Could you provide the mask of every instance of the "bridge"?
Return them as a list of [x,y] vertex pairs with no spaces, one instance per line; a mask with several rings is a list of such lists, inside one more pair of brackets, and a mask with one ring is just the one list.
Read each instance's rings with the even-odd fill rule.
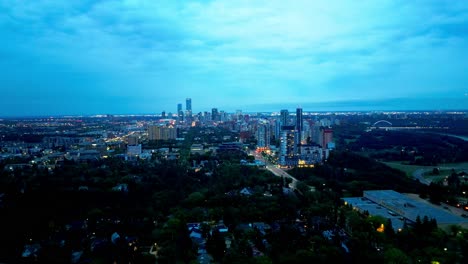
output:
[[392,126],[392,123],[386,120],[380,120],[376,122],[371,126],[374,127],[375,127],[380,124],[385,124],[384,127],[385,127],[389,126],[387,125]]

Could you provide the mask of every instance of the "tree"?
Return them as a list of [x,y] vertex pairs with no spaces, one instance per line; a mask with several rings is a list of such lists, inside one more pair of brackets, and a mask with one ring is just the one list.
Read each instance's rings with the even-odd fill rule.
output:
[[394,248],[393,247],[388,249],[387,249],[384,254],[384,263],[389,264],[404,264],[411,263],[411,259],[402,251],[400,249]]
[[226,245],[223,237],[218,230],[213,230],[212,235],[208,237],[207,242],[207,250],[213,257],[216,261],[220,261],[223,260],[224,254],[225,256]]
[[297,182],[296,187],[296,189],[300,191],[303,194],[307,193],[309,190],[309,188],[305,183],[301,182]]
[[193,192],[185,199],[185,203],[189,206],[195,206],[200,205],[204,202],[205,198],[205,196],[200,192]]
[[387,222],[386,223],[384,232],[388,240],[389,239],[393,239],[395,235],[395,232],[393,228],[391,219],[387,219]]

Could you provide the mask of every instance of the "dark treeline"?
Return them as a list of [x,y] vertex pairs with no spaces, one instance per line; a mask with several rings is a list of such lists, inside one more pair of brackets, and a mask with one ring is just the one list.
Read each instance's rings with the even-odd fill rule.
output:
[[420,133],[397,131],[374,130],[370,132],[364,132],[360,135],[355,137],[355,141],[349,143],[347,146],[349,150],[358,152],[362,151],[370,153],[371,157],[378,159],[393,161],[405,161],[410,164],[435,166],[441,163],[447,163],[464,162],[468,161],[468,142],[454,137],[443,135],[428,133]]
[[[331,154],[327,163],[317,165],[313,168],[292,169],[291,173],[297,178],[319,189],[327,188],[331,188],[336,192],[345,195],[358,196],[362,195],[363,190],[387,188],[395,190],[399,192],[406,192],[419,193],[423,186],[418,182],[407,177],[404,172],[389,167],[384,164],[363,156],[347,151],[342,152],[336,151]],[[346,191],[346,193],[341,192]]]

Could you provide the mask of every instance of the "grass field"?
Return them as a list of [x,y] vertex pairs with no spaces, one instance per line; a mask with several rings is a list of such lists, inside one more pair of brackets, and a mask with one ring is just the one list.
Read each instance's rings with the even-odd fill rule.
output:
[[[411,165],[403,164],[399,162],[382,162],[385,164],[390,167],[401,170],[401,171],[405,172],[408,177],[411,177],[415,171],[420,169],[429,170],[429,172],[424,173],[424,177],[437,177],[446,176],[450,175],[451,171],[452,168],[456,170],[456,172],[460,172],[462,170],[468,170],[468,163],[453,163],[441,164],[437,166],[427,166]],[[436,167],[441,168],[440,171],[440,175],[433,175],[432,173],[432,169]]]
[[421,169],[431,169],[434,167],[428,166],[410,165],[399,163],[401,162],[383,162],[383,163],[392,168],[400,170],[404,172],[405,172],[408,177],[411,177],[416,170]]
[[[439,174],[433,174],[433,170],[425,172],[423,175],[424,178],[441,177],[445,178],[446,177],[450,176],[452,172],[452,169],[441,169],[440,171],[439,169]],[[458,169],[454,170],[458,173],[461,170],[456,170]]]

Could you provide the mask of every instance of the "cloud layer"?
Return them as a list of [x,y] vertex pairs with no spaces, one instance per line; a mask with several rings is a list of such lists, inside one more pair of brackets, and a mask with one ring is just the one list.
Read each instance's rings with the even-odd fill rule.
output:
[[57,114],[128,113],[175,112],[176,104],[192,96],[194,111],[202,111],[214,107],[231,110],[249,107],[253,112],[256,105],[304,104],[348,100],[379,100],[400,98],[433,99],[441,102],[440,106],[429,104],[426,109],[445,107],[452,100],[467,102],[468,64],[468,4],[463,1],[262,1],[230,1],[226,0],[204,1],[145,1],[141,0],[71,1],[40,0],[27,2],[0,0],[0,31],[3,40],[0,44],[0,89],[2,96],[0,110],[4,115]]

